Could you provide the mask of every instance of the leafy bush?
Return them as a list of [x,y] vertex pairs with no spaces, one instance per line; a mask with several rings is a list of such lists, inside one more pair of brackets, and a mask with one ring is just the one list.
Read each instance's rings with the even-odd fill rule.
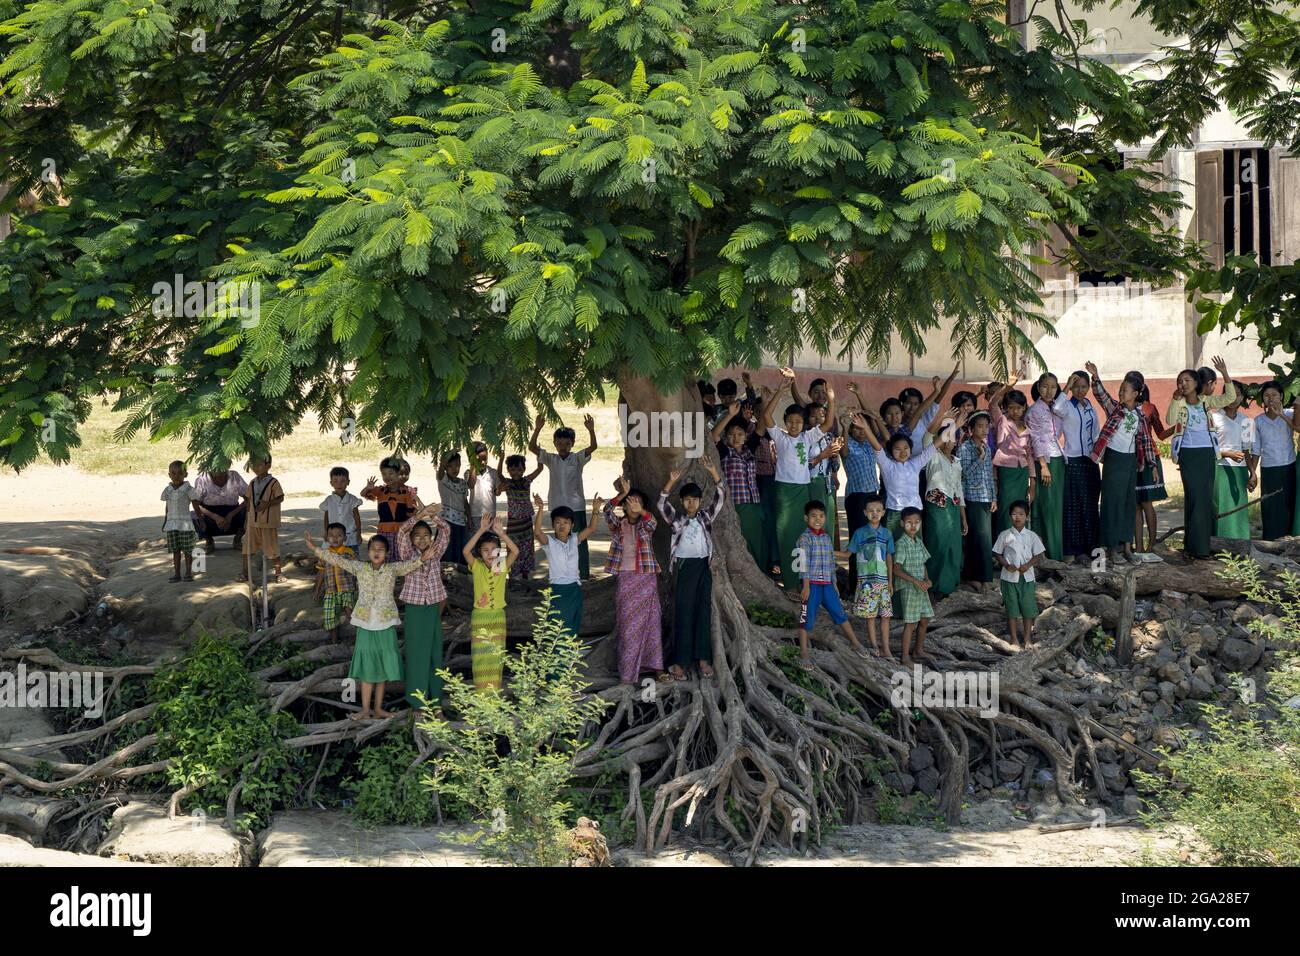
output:
[[301,755],[285,747],[282,741],[298,732],[298,724],[288,712],[270,713],[244,663],[240,647],[206,631],[199,636],[187,657],[158,673],[150,683],[149,696],[159,704],[152,721],[159,738],[157,751],[172,762],[166,776],[169,784],[178,788],[201,782],[204,786],[189,800],[189,805],[222,814],[230,789],[243,779],[240,801],[248,809],[240,824],[248,828],[263,825],[273,811],[285,805],[301,786]]
[[511,860],[539,865],[559,865],[567,856],[562,841],[572,807],[562,798],[570,783],[573,757],[583,725],[601,716],[607,703],[581,694],[586,683],[580,674],[581,644],[549,616],[550,590],[538,610],[532,643],[524,645],[517,657],[507,657],[504,666],[510,693],[493,690],[477,692],[462,677],[443,670],[446,708],[462,717],[456,726],[426,709],[420,726],[443,751],[433,762],[434,770],[423,778],[426,786],[463,802],[490,825],[483,838],[487,846]]
[[793,628],[797,626],[797,619],[790,614],[780,611],[771,609],[758,604],[746,605],[746,614],[752,624],[776,628]]
[[357,821],[367,825],[395,824],[421,826],[431,824],[437,817],[434,802],[420,780],[419,753],[406,729],[394,729],[385,734],[380,740],[363,747],[356,763],[356,773],[343,782],[343,789],[351,793],[354,800],[351,811]]
[[1278,620],[1255,619],[1248,626],[1284,647],[1269,678],[1269,692],[1256,704],[1246,697],[1246,718],[1235,718],[1231,709],[1207,706],[1201,711],[1208,733],[1165,758],[1172,777],[1136,772],[1136,780],[1148,793],[1148,823],[1171,822],[1189,827],[1204,842],[1218,865],[1300,866],[1300,724],[1300,712],[1282,701],[1300,691],[1300,673],[1294,653],[1285,649],[1300,626],[1300,578],[1284,573],[1281,588],[1265,583],[1258,565],[1246,558],[1229,558],[1223,575],[1240,584],[1247,599],[1275,606]]

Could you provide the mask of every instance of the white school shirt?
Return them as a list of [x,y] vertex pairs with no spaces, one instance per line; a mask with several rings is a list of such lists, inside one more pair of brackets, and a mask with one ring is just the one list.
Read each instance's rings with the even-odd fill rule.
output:
[[919,475],[936,452],[935,446],[930,444],[904,462],[899,462],[892,458],[882,449],[876,449],[876,457],[887,493],[885,505],[887,510],[900,511],[907,507],[922,508],[922,503],[919,491]]
[[567,506],[574,510],[576,514],[585,514],[587,507],[582,474],[584,466],[590,459],[590,455],[584,451],[571,451],[567,457],[562,457],[557,453],[541,451],[538,456],[538,461],[548,469],[549,475],[548,507],[552,510],[561,506]]
[[179,486],[174,486],[169,482],[164,488],[159,500],[166,501],[164,531],[194,531],[190,502],[199,498],[197,493],[187,480]]
[[921,445],[930,425],[939,413],[939,406],[937,402],[929,407],[922,415],[909,435],[915,448]]
[[[832,433],[825,431],[820,427],[813,427],[806,430],[804,435],[808,448],[808,454],[810,462],[830,445],[833,440]],[[827,457],[816,465],[809,467],[809,478],[827,477],[832,457]]]
[[1062,392],[1053,404],[1053,410],[1060,420],[1065,440],[1065,455],[1070,458],[1077,458],[1089,456],[1100,432],[1096,413],[1090,400],[1086,398],[1075,402],[1069,393]]
[[1294,436],[1290,423],[1294,412],[1288,408],[1276,419],[1271,419],[1263,412],[1253,420],[1255,435],[1252,452],[1259,458],[1261,467],[1271,467],[1288,466],[1294,463],[1296,456]]
[[956,457],[949,459],[947,455],[938,452],[929,460],[924,469],[928,489],[942,492],[955,502],[961,502],[963,498],[963,491],[961,463]]
[[1137,409],[1125,409],[1122,413],[1124,417],[1112,434],[1107,447],[1119,453],[1133,453],[1135,449],[1135,438],[1139,425],[1141,412]]
[[688,519],[682,529],[676,548],[673,553],[674,559],[695,558],[706,558],[711,556],[711,546],[698,514],[695,518]]
[[499,475],[495,468],[489,466],[476,477],[470,495],[470,511],[472,519],[477,521],[486,513],[496,513],[496,497],[494,491]]
[[776,457],[774,478],[778,482],[801,485],[808,485],[810,476],[808,463],[812,457],[809,453],[809,432],[805,432],[797,438],[793,438],[785,431],[774,427],[767,430],[772,439]]
[[551,584],[575,584],[579,582],[579,545],[577,532],[571,532],[567,541],[562,541],[553,534],[548,534],[545,549],[547,554],[549,570],[549,580]]
[[342,524],[345,530],[345,543],[355,548],[359,547],[359,530],[354,519],[356,509],[362,506],[362,499],[346,491],[342,497],[333,491],[320,504],[319,510],[325,512],[328,522]]
[[1180,449],[1195,448],[1208,448],[1213,447],[1215,437],[1211,435],[1208,415],[1205,406],[1201,403],[1193,405],[1187,405],[1187,422],[1181,437]]
[[[1215,409],[1211,414],[1213,423],[1218,435],[1220,453],[1227,451],[1238,451],[1253,454],[1254,438],[1254,421],[1239,410],[1235,418],[1230,418],[1221,410]],[[1222,466],[1243,468],[1247,467],[1246,460],[1237,461],[1220,456],[1219,462]]]
[[[1010,563],[1018,566],[1026,563],[1036,556],[1044,553],[1045,549],[1039,536],[1027,527],[1018,532],[1013,528],[1008,528],[999,536],[992,549],[993,553],[1003,556]],[[1033,583],[1035,579],[1035,569],[1031,568],[1023,573],[1002,567],[999,580],[1015,583],[1022,581]]]

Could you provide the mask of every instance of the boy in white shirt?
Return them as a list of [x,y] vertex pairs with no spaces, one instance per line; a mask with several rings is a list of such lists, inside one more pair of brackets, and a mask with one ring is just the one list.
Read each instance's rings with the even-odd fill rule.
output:
[[323,513],[323,536],[328,538],[330,524],[341,524],[344,529],[344,544],[359,552],[360,546],[360,525],[359,510],[363,501],[346,490],[351,479],[348,470],[340,465],[331,469],[329,476],[331,486],[333,490],[321,503],[319,508]]
[[170,483],[164,487],[160,499],[166,503],[163,529],[166,539],[166,547],[172,553],[174,572],[169,581],[181,582],[180,561],[183,552],[185,564],[184,581],[193,581],[192,568],[192,555],[197,539],[191,514],[191,502],[197,499],[198,495],[187,480],[187,468],[181,460],[171,462],[168,469]]
[[1039,613],[1035,590],[1036,585],[1034,567],[1045,553],[1044,545],[1038,535],[1027,527],[1030,510],[1028,501],[1018,500],[1010,505],[1010,527],[1003,531],[994,544],[992,550],[1002,569],[1000,576],[1001,591],[1008,616],[1008,626],[1012,643],[1017,643],[1024,649],[1032,642],[1034,622]]
[[542,527],[544,504],[540,496],[533,494],[534,514],[533,537],[548,558],[548,573],[551,593],[551,614],[559,619],[563,626],[577,638],[580,632],[584,604],[580,578],[580,547],[596,529],[595,517],[604,506],[598,494],[593,500],[592,518],[579,530],[575,531],[574,511],[565,504],[551,510],[552,534],[546,534]]

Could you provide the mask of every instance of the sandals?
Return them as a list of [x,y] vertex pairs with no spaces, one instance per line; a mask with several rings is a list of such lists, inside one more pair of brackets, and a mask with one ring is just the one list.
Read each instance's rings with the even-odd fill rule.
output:
[[179,574],[174,574],[168,579],[170,583],[179,583],[182,579]]
[[183,576],[182,580],[186,582],[193,582],[194,578],[192,573],[188,573]]

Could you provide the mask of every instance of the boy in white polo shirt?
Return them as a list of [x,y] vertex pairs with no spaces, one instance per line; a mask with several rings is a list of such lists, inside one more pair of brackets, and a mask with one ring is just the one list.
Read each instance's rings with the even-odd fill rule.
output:
[[580,580],[580,549],[596,528],[595,517],[604,505],[599,496],[594,499],[592,517],[581,530],[575,532],[575,513],[568,506],[560,506],[550,511],[553,533],[548,535],[543,531],[542,522],[544,507],[541,496],[533,494],[534,514],[533,531],[535,540],[547,556],[549,583],[552,592],[551,611],[575,637],[579,635],[583,611],[583,597]]
[[1030,509],[1028,501],[1018,500],[1011,504],[1009,511],[1011,526],[1002,532],[993,546],[993,552],[1001,566],[1000,586],[1007,613],[1011,642],[1026,648],[1032,640],[1034,622],[1039,613],[1035,590],[1036,586],[1034,567],[1045,553],[1044,545],[1038,535],[1027,527]]

